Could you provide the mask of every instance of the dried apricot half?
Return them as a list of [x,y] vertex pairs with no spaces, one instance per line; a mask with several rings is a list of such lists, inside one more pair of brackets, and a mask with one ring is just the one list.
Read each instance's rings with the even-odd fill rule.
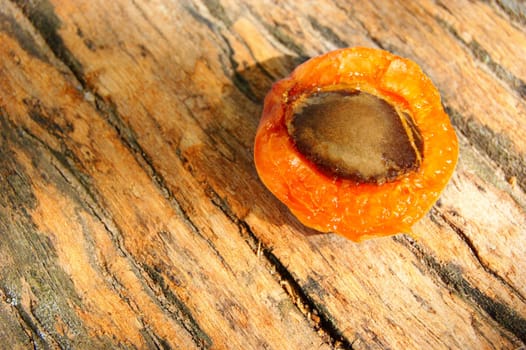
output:
[[452,175],[458,158],[458,140],[449,119],[442,107],[439,93],[430,80],[415,63],[383,50],[356,47],[337,50],[311,59],[297,67],[290,76],[275,83],[265,99],[261,120],[256,133],[254,151],[255,164],[260,178],[270,191],[305,225],[322,232],[335,232],[356,241],[369,237],[388,235],[410,231],[412,225],[424,215],[436,201]]

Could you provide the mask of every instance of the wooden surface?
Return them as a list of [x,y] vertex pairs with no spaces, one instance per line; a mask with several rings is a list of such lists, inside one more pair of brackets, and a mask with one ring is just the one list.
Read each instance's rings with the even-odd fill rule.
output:
[[[205,0],[0,1],[0,344],[7,349],[203,349],[526,349],[526,9],[523,1],[359,1],[321,0],[309,2]],[[252,160],[252,144],[264,97],[271,85],[305,59],[339,47],[358,45],[383,48],[416,61],[438,86],[461,141],[461,155],[455,175],[432,211],[414,227],[415,240],[404,234],[356,244],[334,234],[319,235],[301,226],[258,180]]]

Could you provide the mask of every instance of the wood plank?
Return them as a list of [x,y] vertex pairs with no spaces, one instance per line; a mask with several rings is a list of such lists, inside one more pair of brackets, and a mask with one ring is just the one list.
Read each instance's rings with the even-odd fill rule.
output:
[[[2,244],[2,293],[7,301],[0,309],[0,319],[19,321],[0,335],[15,346],[30,341],[43,346],[95,346],[201,348],[300,348],[325,347],[419,349],[423,348],[512,349],[523,347],[526,340],[526,259],[526,166],[523,161],[526,150],[525,102],[522,93],[522,64],[513,65],[521,56],[526,31],[520,23],[510,24],[506,13],[487,3],[443,4],[431,2],[360,2],[318,1],[308,5],[267,1],[135,1],[94,1],[87,3],[70,0],[37,2],[19,5],[36,29],[7,0],[2,2],[0,83],[0,105],[4,159],[10,159],[3,171],[2,231],[11,233],[13,245]],[[416,60],[435,81],[459,131],[461,158],[454,178],[428,216],[414,227],[415,239],[402,235],[355,244],[335,235],[319,235],[302,227],[258,180],[252,161],[252,143],[264,95],[272,83],[307,57],[345,45],[379,46]],[[471,15],[462,13],[466,8],[497,23],[494,37]],[[469,42],[478,42],[490,59],[486,63]],[[498,42],[499,33],[510,33],[512,44]],[[507,182],[514,175],[518,185]]]
[[[2,111],[4,151],[9,162],[3,170],[6,177],[13,174],[18,183],[5,182],[12,187],[3,193],[4,199],[21,197],[13,191],[26,191],[27,202],[12,200],[4,215],[12,215],[15,227],[7,227],[8,241],[18,243],[1,249],[13,261],[3,261],[2,270],[11,274],[2,276],[2,291],[21,302],[14,302],[20,322],[30,328],[30,335],[35,346],[80,347],[143,347],[200,348],[204,347],[301,348],[319,347],[324,341],[293,305],[267,267],[244,241],[237,228],[209,201],[202,201],[197,209],[208,222],[205,229],[190,221],[173,197],[156,184],[119,137],[118,133],[97,109],[68,70],[57,62],[44,62],[32,56],[5,32],[2,36],[2,101],[10,100]],[[190,177],[185,189],[206,196]],[[230,235],[230,240],[217,240],[224,235]],[[12,221],[4,216],[3,224]],[[15,237],[25,231],[26,237]]]

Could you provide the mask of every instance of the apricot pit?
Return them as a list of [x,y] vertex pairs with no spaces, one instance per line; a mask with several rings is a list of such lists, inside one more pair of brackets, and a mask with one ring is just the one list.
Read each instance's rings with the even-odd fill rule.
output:
[[288,131],[300,153],[330,176],[353,179],[358,182],[381,183],[394,180],[407,172],[417,170],[421,162],[423,147],[421,135],[408,114],[397,110],[383,99],[364,92],[339,90],[338,91],[316,92],[304,97],[294,105],[292,117],[287,124]]

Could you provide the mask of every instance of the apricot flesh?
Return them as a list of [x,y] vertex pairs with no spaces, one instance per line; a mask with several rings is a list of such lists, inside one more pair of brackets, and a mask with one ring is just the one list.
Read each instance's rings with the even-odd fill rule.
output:
[[[449,118],[442,108],[439,93],[430,80],[414,62],[382,50],[358,47],[337,50],[311,59],[299,66],[286,78],[275,83],[266,97],[254,144],[254,160],[259,177],[269,190],[305,225],[322,232],[335,232],[355,241],[410,231],[412,225],[429,211],[452,176],[458,157],[458,142]],[[388,116],[391,112],[391,125],[383,125],[374,133],[374,125],[383,123],[378,117],[364,118],[358,122],[369,126],[364,136],[360,134],[360,128],[348,131],[363,138],[364,144],[362,148],[331,139],[329,131],[316,135],[305,136],[311,145],[305,148],[298,128],[301,118],[316,119],[315,108],[308,108],[329,101],[331,105],[346,104],[345,97],[354,96],[357,91],[368,99],[385,101]],[[358,161],[333,162],[333,158],[352,159],[352,155],[341,157],[342,149],[348,149],[358,148]],[[324,142],[332,142],[341,149],[335,152],[317,153],[316,148]],[[324,121],[302,120],[303,132],[313,126],[324,126]],[[378,135],[383,135],[391,146],[378,147]],[[327,95],[316,102],[316,94]],[[345,113],[336,113],[336,118],[344,118]],[[397,159],[397,153],[403,154],[401,161]],[[343,103],[337,96],[343,95]],[[382,134],[382,128],[390,131]],[[304,99],[313,98],[310,102]]]

